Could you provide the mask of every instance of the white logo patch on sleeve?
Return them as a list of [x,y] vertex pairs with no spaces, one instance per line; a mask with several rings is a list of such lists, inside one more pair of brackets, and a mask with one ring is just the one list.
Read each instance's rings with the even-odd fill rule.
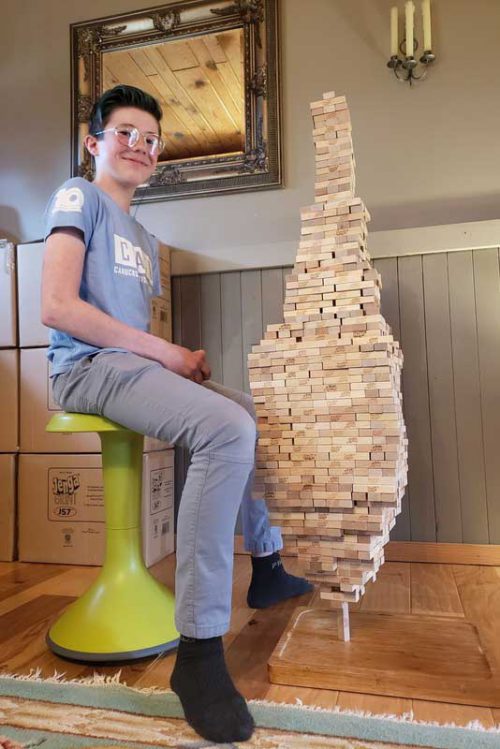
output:
[[67,212],[81,212],[84,202],[84,195],[81,189],[77,187],[70,188],[61,188],[56,195],[54,206],[51,213],[56,213],[60,211]]

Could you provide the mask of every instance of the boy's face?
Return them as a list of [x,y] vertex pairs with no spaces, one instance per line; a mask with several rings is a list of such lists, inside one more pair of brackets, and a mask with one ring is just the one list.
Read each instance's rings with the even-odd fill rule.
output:
[[[148,180],[151,175],[155,170],[159,154],[156,152],[152,154],[147,142],[149,134],[158,135],[159,131],[158,121],[149,113],[132,107],[122,107],[114,110],[103,128],[107,131],[98,137],[87,135],[86,144],[89,151],[95,158],[96,166],[96,178],[106,175],[125,187],[134,189]],[[135,127],[141,134],[136,144],[131,147],[125,143],[113,132],[113,128],[121,126]]]

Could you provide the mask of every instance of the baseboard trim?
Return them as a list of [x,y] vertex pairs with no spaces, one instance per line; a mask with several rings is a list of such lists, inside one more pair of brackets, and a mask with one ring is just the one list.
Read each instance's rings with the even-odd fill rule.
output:
[[402,542],[392,541],[387,544],[385,556],[386,561],[436,563],[462,565],[500,566],[500,545],[453,543],[421,542],[412,541],[408,542]]
[[[392,541],[387,544],[385,552],[385,560],[393,562],[410,562],[467,565],[500,566],[500,545],[472,544],[446,543],[406,541],[402,542]],[[244,550],[243,536],[235,535],[235,553],[242,554],[249,553]],[[289,556],[284,552],[283,556]]]

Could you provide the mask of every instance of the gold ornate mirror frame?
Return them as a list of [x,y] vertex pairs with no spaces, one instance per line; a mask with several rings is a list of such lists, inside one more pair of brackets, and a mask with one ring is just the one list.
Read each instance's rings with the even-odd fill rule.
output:
[[[243,191],[279,187],[282,183],[280,130],[279,72],[277,35],[278,17],[277,0],[186,0],[148,9],[71,25],[72,86],[72,174],[91,179],[93,174],[92,162],[82,143],[88,131],[88,120],[92,104],[109,84],[126,83],[137,85],[135,80],[123,80],[128,76],[123,70],[138,69],[139,80],[149,81],[152,95],[156,80],[163,110],[162,135],[167,135],[167,146],[150,181],[136,191],[136,200],[153,201],[233,191]],[[224,140],[216,131],[214,123],[230,117],[229,97],[224,101],[223,70],[232,76],[231,106],[240,110],[241,122],[235,124],[235,114],[231,121],[239,140],[227,140],[228,147],[210,149],[214,139]],[[167,65],[177,49],[184,58],[189,54],[199,67],[190,71],[189,88],[182,88],[179,80],[182,61],[173,65],[174,71]],[[234,58],[232,70],[224,67],[224,42],[239,43],[241,78],[236,82]],[[183,153],[178,141],[195,143],[197,132],[201,141],[207,133],[212,136],[201,155],[189,156],[189,148]],[[197,106],[196,89],[204,89],[212,98],[205,113]],[[110,62],[120,61],[120,53],[126,53],[127,67],[116,65],[112,73]],[[188,130],[164,127],[169,116],[172,122],[181,122]],[[213,102],[220,102],[221,116],[214,107]],[[241,101],[237,102],[234,90],[241,92]]]

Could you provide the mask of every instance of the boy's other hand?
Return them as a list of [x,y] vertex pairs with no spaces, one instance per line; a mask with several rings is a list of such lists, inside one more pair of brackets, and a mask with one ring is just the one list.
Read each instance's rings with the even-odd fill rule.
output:
[[208,380],[211,376],[211,370],[206,360],[206,352],[203,350],[198,350],[192,353],[196,355],[201,355],[200,366],[200,371],[203,377],[203,380]]
[[211,372],[210,368],[206,360],[206,354],[204,350],[192,351],[184,347],[178,345],[165,342],[165,346],[158,360],[165,368],[177,374],[200,384],[205,380],[210,378]]

